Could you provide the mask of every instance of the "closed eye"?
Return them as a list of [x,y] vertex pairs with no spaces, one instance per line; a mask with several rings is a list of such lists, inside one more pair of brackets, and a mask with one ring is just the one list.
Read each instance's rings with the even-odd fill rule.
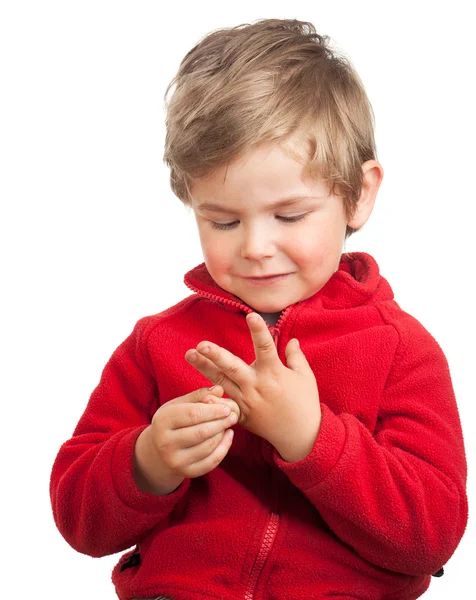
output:
[[[287,217],[277,216],[276,218],[286,223],[293,223],[304,219],[309,216],[310,213],[306,213],[295,217]],[[235,221],[228,223],[219,223],[211,221],[211,226],[216,229],[226,230],[234,228],[234,226],[240,221]]]

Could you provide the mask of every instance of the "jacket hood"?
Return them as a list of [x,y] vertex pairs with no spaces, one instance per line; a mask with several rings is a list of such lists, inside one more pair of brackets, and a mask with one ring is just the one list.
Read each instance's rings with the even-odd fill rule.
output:
[[[380,274],[379,268],[374,258],[363,252],[343,253],[337,270],[325,284],[316,294],[296,304],[305,304],[314,309],[321,307],[328,309],[340,309],[356,307],[366,303],[385,300],[392,300],[394,296],[391,286]],[[185,273],[184,282],[186,286],[200,295],[242,309],[249,309],[248,305],[240,298],[221,288],[212,278],[204,262]]]

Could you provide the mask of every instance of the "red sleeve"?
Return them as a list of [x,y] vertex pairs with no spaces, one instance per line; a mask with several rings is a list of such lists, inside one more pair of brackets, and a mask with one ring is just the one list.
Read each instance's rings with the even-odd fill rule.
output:
[[69,544],[79,552],[98,557],[122,551],[139,542],[145,534],[160,523],[167,527],[169,514],[188,489],[191,480],[186,479],[173,494],[160,497],[139,491],[133,476],[133,454],[136,438],[150,423],[152,401],[157,397],[157,387],[145,345],[150,329],[150,316],[139,320],[129,337],[116,349],[103,370],[99,384],[93,392],[86,408],[71,438],[62,445],[53,466],[50,483],[50,494],[54,518],[58,529]]
[[352,413],[335,414],[322,403],[322,424],[312,451],[301,461],[287,463],[274,451],[274,461],[313,504],[336,535],[369,562],[389,570],[417,576],[433,574],[450,559],[465,531],[468,515],[466,488],[467,467],[461,425],[447,361],[438,344],[417,320],[404,313],[399,319],[400,344],[382,397],[375,432],[370,432]]

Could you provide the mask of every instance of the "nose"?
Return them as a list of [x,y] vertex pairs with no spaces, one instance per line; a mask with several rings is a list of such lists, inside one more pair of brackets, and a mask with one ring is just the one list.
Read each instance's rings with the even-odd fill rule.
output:
[[276,252],[276,240],[274,239],[273,228],[267,228],[257,222],[256,224],[242,227],[243,237],[241,241],[241,257],[246,259],[259,260],[264,258],[273,256]]

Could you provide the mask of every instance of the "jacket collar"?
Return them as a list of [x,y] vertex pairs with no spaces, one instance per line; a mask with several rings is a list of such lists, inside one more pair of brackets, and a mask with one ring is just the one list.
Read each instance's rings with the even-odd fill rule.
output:
[[[389,284],[380,274],[379,268],[375,260],[368,254],[360,252],[342,254],[338,270],[331,277],[322,289],[311,297],[304,300],[298,304],[305,304],[314,309],[322,307],[326,309],[341,309],[359,306],[370,301],[392,300],[394,296]],[[193,291],[202,296],[241,309],[251,309],[240,298],[224,290],[214,281],[209,273],[205,263],[201,263],[186,273],[184,280],[185,285]]]

